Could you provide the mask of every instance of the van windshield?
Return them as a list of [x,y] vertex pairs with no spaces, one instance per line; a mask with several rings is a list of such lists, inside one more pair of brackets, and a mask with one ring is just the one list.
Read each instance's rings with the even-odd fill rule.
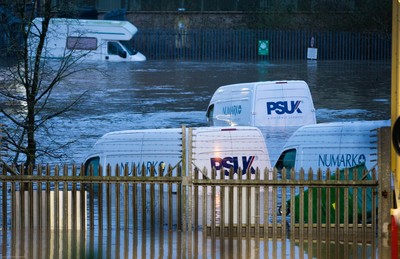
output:
[[138,53],[138,51],[133,48],[133,45],[131,41],[119,41],[124,47],[127,51],[129,55],[134,55]]
[[210,105],[207,111],[206,115],[208,123],[209,126],[213,126],[214,124],[213,120],[214,104]]
[[88,159],[85,163],[85,174],[86,176],[90,175],[90,171],[92,167],[93,169],[93,176],[97,176],[99,175],[98,171],[99,167],[99,160],[100,162],[99,156]]
[[279,158],[275,166],[278,171],[281,172],[282,168],[286,168],[286,170],[290,170],[293,168],[295,168],[296,150],[297,149],[289,149],[291,150],[284,151]]

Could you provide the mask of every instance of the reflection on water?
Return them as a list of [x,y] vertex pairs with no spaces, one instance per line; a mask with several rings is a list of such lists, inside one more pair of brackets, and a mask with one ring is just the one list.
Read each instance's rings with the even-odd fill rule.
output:
[[375,254],[376,250],[368,243],[337,242],[313,241],[305,239],[304,241],[275,238],[264,239],[259,237],[249,238],[240,238],[225,236],[211,238],[206,236],[201,231],[188,234],[184,232],[167,230],[160,232],[124,229],[116,231],[112,230],[105,231],[100,235],[94,235],[90,232],[74,231],[50,231],[33,229],[19,230],[13,231],[2,231],[2,240],[1,256],[8,258],[325,258],[329,257],[336,258],[387,258],[390,254],[390,249],[380,252],[381,257]]

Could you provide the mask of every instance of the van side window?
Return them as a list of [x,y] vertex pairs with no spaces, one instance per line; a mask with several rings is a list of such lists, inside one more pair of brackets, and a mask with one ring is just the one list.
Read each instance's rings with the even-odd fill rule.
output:
[[69,37],[71,36],[67,37],[67,49],[78,50],[96,50],[97,48],[97,38],[91,37]]
[[98,157],[95,157],[91,158],[85,162],[85,174],[86,176],[90,175],[90,168],[92,165],[93,169],[93,175],[96,176],[100,174],[98,174],[99,164],[100,158]]
[[277,170],[280,171],[284,168],[285,168],[288,170],[292,170],[290,169],[295,168],[296,150],[297,149],[291,149],[282,153],[277,162],[276,165]]

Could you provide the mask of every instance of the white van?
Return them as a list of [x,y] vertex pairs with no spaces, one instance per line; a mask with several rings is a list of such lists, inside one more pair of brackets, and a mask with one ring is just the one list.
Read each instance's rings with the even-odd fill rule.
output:
[[290,169],[295,168],[297,173],[302,167],[306,172],[311,168],[315,173],[319,168],[325,173],[327,168],[333,170],[353,167],[358,165],[365,164],[367,171],[377,166],[377,128],[390,126],[390,120],[382,120],[380,121],[364,121],[342,122],[323,123],[301,127],[292,135],[284,146],[275,167],[279,170],[283,168]]
[[[71,55],[80,59],[90,60],[123,61],[142,61],[147,60],[145,56],[139,52],[133,49],[132,39],[138,30],[134,25],[127,21],[97,20],[72,19],[58,18],[50,19],[43,55],[44,58],[62,58]],[[42,24],[43,18],[35,18],[29,32],[29,46],[31,49],[30,54],[33,58],[36,54],[35,50],[39,40],[38,36],[42,28]]]
[[[188,128],[132,130],[111,132],[104,135],[96,142],[85,162],[87,175],[90,164],[95,168],[95,175],[98,175],[97,168],[100,163],[103,167],[109,164],[113,168],[119,164],[123,173],[124,166],[129,166],[131,176],[133,167],[141,168],[144,164],[148,176],[153,165],[156,169],[155,176],[167,174],[166,167],[170,165],[174,168],[182,164],[182,157],[186,155],[188,163],[191,158],[193,166],[201,170],[206,167],[208,173],[207,177],[210,178],[211,168],[216,167],[218,180],[221,173],[229,176],[229,169],[233,166],[235,173],[240,167],[245,172],[250,169],[253,174],[256,168],[264,169],[271,167],[267,148],[260,130],[254,127],[202,127],[193,129],[191,140],[188,134]],[[139,176],[144,173],[138,170]],[[182,138],[184,133],[186,137]]]
[[[192,129],[191,135],[188,128],[133,130],[112,132],[104,135],[96,142],[85,163],[87,175],[91,164],[95,175],[99,174],[97,170],[99,164],[104,166],[108,164],[113,168],[117,165],[121,166],[123,173],[125,166],[130,166],[129,175],[132,175],[133,167],[139,167],[138,175],[149,175],[152,165],[156,168],[156,175],[167,175],[166,166],[171,165],[172,167],[183,166],[182,159],[186,155],[187,162],[201,170],[207,168],[207,176],[203,170],[199,172],[211,179],[211,168],[215,167],[217,171],[216,179],[227,178],[229,174],[229,170],[233,167],[235,173],[233,177],[237,179],[238,168],[243,169],[243,174],[251,172],[250,178],[255,179],[255,171],[258,167],[261,171],[266,168],[272,169],[264,139],[259,129],[252,127],[202,127]],[[245,225],[249,216],[252,224],[254,224],[256,217],[255,205],[256,199],[254,187],[250,195],[251,208],[249,212],[247,208],[248,199],[246,195],[247,189],[242,192],[242,221]],[[240,197],[235,187],[233,191],[234,199],[233,209],[229,207],[229,195],[225,195],[224,203],[226,208],[234,215],[233,223],[237,224],[238,220],[237,215],[240,208],[238,204]],[[225,217],[225,222],[229,221],[227,210]],[[177,176],[177,170],[173,170],[172,176]],[[173,185],[173,194],[178,186]],[[140,170],[144,164],[146,172]],[[211,194],[212,190],[208,189],[207,194]],[[247,179],[248,175],[243,175],[243,179]],[[215,199],[220,199],[219,194]],[[228,186],[225,192],[229,192]],[[218,205],[216,210],[221,209]],[[111,171],[114,176],[115,171]],[[263,175],[259,178],[263,180]],[[169,204],[166,200],[164,204]]]
[[237,125],[244,126],[270,126],[287,127],[308,125],[316,123],[316,117],[312,97],[308,86],[306,82],[298,80],[290,81],[270,81],[246,83],[227,85],[218,88],[212,97],[208,107],[206,116],[211,126],[223,126],[228,125],[233,126]]

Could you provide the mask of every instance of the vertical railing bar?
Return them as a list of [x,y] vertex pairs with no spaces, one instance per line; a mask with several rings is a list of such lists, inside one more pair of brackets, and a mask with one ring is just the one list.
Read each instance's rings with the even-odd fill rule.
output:
[[[168,208],[173,208],[172,199],[172,191],[173,185],[170,183],[168,183]],[[170,232],[173,228],[173,210],[169,209],[171,210],[168,210],[168,229]],[[169,172],[170,170],[170,164],[169,166]],[[174,185],[178,185],[176,184],[174,183]]]
[[[313,194],[315,190],[316,192],[316,188],[312,187],[313,188],[309,187],[308,190],[308,223],[307,221],[308,226],[307,230],[308,238],[308,247],[309,251],[308,254],[312,259],[313,257],[312,245],[313,235],[313,223],[315,219],[313,217],[313,207]],[[308,181],[313,181],[314,179],[313,175],[314,173],[312,169],[310,168],[308,171]]]
[[[216,187],[213,185],[211,188],[211,216],[212,214],[211,221],[211,236],[214,237],[215,237],[216,230],[215,232],[216,226]],[[216,171],[215,173],[213,172],[212,176],[211,174],[211,179],[214,180],[216,179]]]
[[[379,192],[379,188],[377,187],[372,188],[371,186],[372,199],[372,203],[371,210],[372,210],[371,215],[371,225],[372,229],[371,229],[373,233],[377,233],[379,230],[377,226],[377,223],[379,221],[374,219],[378,219],[377,213],[377,209],[374,208],[378,208],[377,203],[377,199],[379,199],[379,196],[377,195]],[[374,168],[371,173],[372,173],[372,179],[378,181],[378,177],[375,168]],[[372,237],[371,246],[373,248],[377,247],[376,244],[377,239],[373,238]],[[373,252],[373,257],[371,258],[375,258],[376,254],[377,253]],[[382,183],[377,182],[380,184]],[[372,250],[375,251],[375,249]]]
[[[147,213],[146,208],[146,201],[147,203],[146,194],[146,190],[147,186],[145,182],[143,182],[141,185],[141,199],[142,209],[141,213],[142,217],[142,229],[143,231],[147,229],[146,224]],[[141,177],[142,177],[144,181],[145,179],[147,171],[145,166],[143,162],[141,169]]]
[[[344,228],[344,234],[343,236],[344,240],[344,244],[348,244],[349,242],[349,204],[350,206],[349,197],[349,187],[345,186],[347,187],[343,187],[344,195],[344,205],[343,203],[344,212],[343,210],[344,216],[343,224]],[[344,176],[344,180],[349,180],[350,176],[349,178],[350,171],[347,167],[343,170]],[[349,256],[348,246],[344,246],[344,258],[348,258]],[[358,170],[357,166],[356,168],[353,168],[353,172]],[[355,180],[358,180],[358,177],[354,178],[351,179]],[[355,220],[354,218],[353,221]]]
[[[94,188],[93,183],[92,181],[89,185],[88,183],[89,189],[89,228],[91,235],[92,235],[94,227]],[[89,169],[89,173],[90,177],[93,177],[94,175],[94,171],[95,169],[93,165],[90,165]]]
[[[63,225],[63,229],[64,231],[69,229],[70,226],[68,221],[71,219],[69,207],[68,190],[68,183],[69,182],[65,181],[63,183],[63,216],[64,220]],[[63,176],[67,176],[68,174],[68,166],[66,165],[64,165],[63,170]]]
[[[261,217],[260,212],[260,192],[261,194],[260,188],[262,187],[258,186],[256,187],[255,208],[255,231],[256,243],[259,243],[260,231],[260,221]],[[260,168],[257,167],[256,172],[256,181],[259,182],[260,180]]]
[[[228,188],[224,186],[220,186],[219,188],[220,192],[220,228],[220,232],[219,234],[221,242],[222,249],[224,247],[222,246],[224,242],[223,240],[225,228],[225,212],[227,209],[225,205],[226,201],[225,200],[225,188]],[[220,180],[224,180],[224,171],[221,171],[219,176]]]
[[366,258],[366,249],[367,243],[366,239],[367,235],[367,210],[368,206],[367,205],[367,190],[366,192],[367,187],[363,187],[362,190],[362,201],[363,199],[362,208],[362,227],[363,231],[362,236],[362,257],[365,258]]
[[[352,224],[353,230],[353,238],[356,242],[358,238],[358,213],[359,209],[358,204],[358,187],[353,187],[353,216],[352,214],[353,220]],[[358,178],[357,174],[357,170],[353,170],[353,179],[357,179]],[[353,254],[356,254],[357,252],[357,247],[355,244],[353,247]]]
[[[275,208],[277,208],[277,195],[278,191],[277,188],[281,188],[281,186],[273,186],[272,193],[272,239],[273,247],[272,252],[272,256],[273,258],[277,258],[277,233],[278,229],[277,222],[277,214]],[[275,167],[274,170],[274,180],[278,180],[279,179],[278,174],[278,172]]]
[[[138,207],[137,200],[137,184],[136,182],[132,184],[132,202],[133,224],[133,231],[132,238],[133,242],[132,246],[133,256],[135,258],[137,258],[138,233],[138,210],[137,205]],[[132,174],[133,177],[137,177],[138,173],[137,171],[138,169],[138,165],[134,164],[133,163]]]
[[[321,253],[321,247],[322,241],[321,237],[322,223],[322,193],[323,193],[321,188],[318,188],[317,191],[317,216],[317,221],[316,219],[317,225],[316,233],[317,245],[317,257],[320,258],[322,257]],[[317,181],[322,181],[322,171],[320,167],[317,171]]]
[[[203,249],[202,251],[204,255],[207,254],[207,239],[208,225],[207,214],[208,210],[207,197],[208,188],[207,185],[203,185],[202,188],[202,207],[203,205],[202,212],[202,230],[202,245]],[[204,175],[208,175],[207,169],[205,167],[203,168],[204,176],[203,174],[202,179],[206,178],[205,177]],[[215,174],[215,168],[214,166],[211,170],[211,175],[214,174]]]
[[[121,213],[121,202],[120,204],[121,196],[120,198],[121,194],[120,191],[121,183],[116,182],[114,183],[115,189],[115,201],[116,207],[115,211],[116,223],[116,233],[119,233],[121,226],[121,221],[120,223],[121,217],[120,219]],[[115,176],[118,176],[118,178],[121,174],[121,168],[117,163],[115,170]]]
[[[47,226],[47,236],[49,236],[51,227],[54,223],[54,219],[51,219],[50,205],[51,206],[52,206],[50,201],[51,189],[51,181],[47,181],[46,184],[46,207],[45,212],[46,214],[45,219]],[[46,176],[50,176],[51,172],[50,167],[50,165],[47,165],[46,168]],[[49,252],[49,247],[48,250]]]
[[[299,239],[300,255],[302,256],[304,253],[304,208],[304,187],[302,186],[300,186],[299,195],[299,232],[300,230],[299,237],[300,235]],[[305,179],[305,173],[303,168],[301,168],[299,173],[300,175],[299,177],[300,181],[304,181]]]
[[[243,235],[242,231],[243,217],[243,212],[242,214],[243,208],[242,209],[243,203],[243,186],[238,186],[238,220],[237,224],[238,228],[238,240],[242,240],[241,239]],[[242,180],[242,172],[240,168],[237,170],[239,182],[240,181]],[[238,247],[240,248],[241,246],[239,245]]]
[[[177,208],[177,220],[178,230],[182,230],[183,225],[182,222],[182,187],[182,183],[180,182],[177,187],[178,187],[177,190],[176,200],[178,205]],[[178,177],[182,177],[182,167],[178,167]]]
[[[199,188],[197,185],[193,187],[194,189],[194,231],[196,234],[199,230],[199,215],[200,217],[199,210]],[[200,173],[198,168],[195,168],[194,171],[194,178],[195,180],[199,180],[199,175]],[[203,188],[205,187],[200,187]]]
[[[25,182],[21,182],[20,185],[20,191],[19,189],[20,195],[20,202],[19,200],[20,208],[20,228],[23,229],[25,228],[25,194],[24,196],[25,192],[26,186]],[[21,175],[24,176],[25,174],[25,169],[23,165],[21,165],[20,168]]]
[[[293,258],[295,257],[295,235],[297,232],[296,228],[295,215],[295,202],[291,202],[290,205],[290,234],[291,232],[290,239],[291,248],[290,251],[290,257]],[[290,191],[290,200],[293,201],[295,200],[295,190],[294,186],[291,186]],[[295,180],[295,171],[293,167],[290,170],[290,179]],[[284,209],[282,212],[284,216],[286,216],[286,212]],[[285,201],[282,202],[286,203]]]
[[[249,238],[250,238],[251,223],[252,213],[251,199],[253,191],[253,187],[252,189],[249,185],[246,188],[246,237]],[[249,181],[251,180],[251,168],[249,168],[245,171],[244,171],[246,174],[246,180]]]
[[[152,183],[150,185],[150,222],[151,230],[155,230],[155,187],[154,189],[155,185],[156,184]],[[154,178],[155,176],[155,168],[153,164],[150,168],[150,177]]]
[[[60,213],[59,202],[59,182],[57,181],[59,176],[59,168],[57,164],[54,169],[54,181],[55,179],[54,185],[55,183],[54,192],[54,215],[58,215]],[[54,225],[56,230],[58,231],[60,228],[60,226],[59,217],[55,216],[54,219]]]
[[[105,184],[102,180],[104,172],[103,171],[103,167],[100,163],[98,166],[98,177],[99,179],[97,197],[98,195],[98,229],[100,240],[101,241],[102,241],[103,229],[104,224],[103,211],[103,188],[106,183]],[[103,246],[99,247],[102,248],[102,247]],[[102,251],[102,249],[99,250]]]
[[[159,184],[159,208],[158,212],[159,216],[159,220],[160,240],[160,247],[163,243],[164,231],[164,185],[161,180]],[[166,165],[162,164],[159,164],[159,166],[158,173],[159,171],[158,177],[161,178],[164,176],[162,174],[165,168],[163,167]]]
[[[328,247],[330,247],[331,237],[331,195],[331,189],[333,188],[326,188],[326,243]],[[328,168],[326,172],[326,180],[330,180],[331,178],[331,172],[329,168]],[[331,258],[329,254],[327,259]]]
[[[286,253],[286,216],[284,213],[281,217],[281,231],[280,235],[282,242],[281,252],[282,254]],[[285,211],[286,211],[286,203],[285,201],[287,196],[286,189],[286,185],[285,185],[281,187],[281,202],[282,210]],[[286,180],[287,178],[287,169],[285,168],[283,168],[282,173],[282,180]],[[277,208],[277,206],[276,206],[272,208]]]
[[[78,204],[77,199],[77,185],[75,181],[73,183],[72,181],[71,198],[71,203],[72,207],[71,218],[72,225],[71,228],[72,229],[75,236],[76,236],[77,224],[78,219],[77,216],[77,208]],[[73,164],[72,169],[72,175],[74,178],[77,177],[77,169],[76,164]]]
[[[8,226],[7,221],[8,217],[7,215],[9,214],[7,208],[7,203],[8,205],[7,199],[8,195],[7,194],[8,182],[4,181],[3,180],[0,184],[1,184],[2,192],[2,216],[1,214],[2,220],[2,230],[3,232],[2,239],[3,241],[7,232]],[[3,164],[1,172],[2,175],[6,177],[7,173],[5,165]],[[12,212],[10,212],[11,216],[13,216]],[[15,206],[10,206],[11,208]]]
[[[34,202],[33,197],[34,199],[33,184],[34,184],[33,182],[29,182],[28,185],[28,194],[29,194],[27,198],[28,206],[27,206],[29,210],[28,215],[28,225],[29,229],[32,229],[34,224],[34,216],[33,212],[34,206]],[[34,176],[34,168],[36,168],[32,165],[29,165],[28,168],[28,175]]]
[[[335,234],[335,242],[337,245],[340,241],[339,237],[340,229],[340,187],[336,187],[335,190]],[[340,180],[340,170],[337,168],[336,167],[335,174],[335,180],[338,181]],[[335,246],[335,254],[339,254],[340,251],[338,246]]]
[[[268,185],[263,187],[264,189],[264,207],[263,205],[264,213],[263,217],[264,229],[263,235],[264,243],[264,258],[268,258],[269,253],[268,255],[269,248],[268,250],[269,244],[269,194],[270,188]],[[265,168],[263,172],[264,174],[264,179],[266,179],[270,180],[270,174],[272,173],[269,168]]]
[[[36,206],[37,212],[37,226],[40,230],[43,226],[42,211],[42,207],[43,203],[42,198],[43,200],[42,191],[42,182],[37,182],[37,202]],[[40,176],[42,175],[42,165],[40,164],[38,164],[37,169],[37,175]]]
[[[107,229],[109,232],[112,228],[112,221],[111,202],[111,184],[109,181],[106,185],[106,197],[107,213],[106,211],[107,217],[106,215],[107,223]],[[112,169],[110,164],[107,164],[106,171],[106,175],[108,179],[111,175],[111,171]]]
[[[138,226],[138,210],[137,205],[138,207],[137,200],[137,183],[133,183],[132,186],[132,201],[133,213],[133,227],[134,233],[133,235],[134,237],[136,232],[137,234]],[[133,177],[137,177],[138,173],[137,171],[138,169],[138,165],[134,164],[133,165],[133,171],[132,175]],[[133,239],[136,240],[136,238]]]
[[[124,230],[125,230],[124,233],[125,241],[126,239],[129,227],[129,184],[128,182],[124,182],[123,185],[124,193],[123,197],[124,205],[123,211],[124,209],[124,224],[123,222]],[[124,174],[123,172],[124,177],[128,177],[129,173],[129,164],[126,164],[124,168]],[[127,243],[128,242],[124,243],[127,244]]]
[[[16,206],[11,206],[11,225],[13,232],[12,230],[12,234],[14,237],[16,233],[15,233],[17,226],[21,224],[18,224],[17,219],[18,219],[22,218],[20,216],[22,215],[17,215],[17,210]],[[12,182],[11,185],[11,204],[18,204],[18,202],[16,196],[17,182]],[[16,167],[14,165],[13,167],[14,171],[16,171]],[[21,204],[20,201],[19,204]]]

